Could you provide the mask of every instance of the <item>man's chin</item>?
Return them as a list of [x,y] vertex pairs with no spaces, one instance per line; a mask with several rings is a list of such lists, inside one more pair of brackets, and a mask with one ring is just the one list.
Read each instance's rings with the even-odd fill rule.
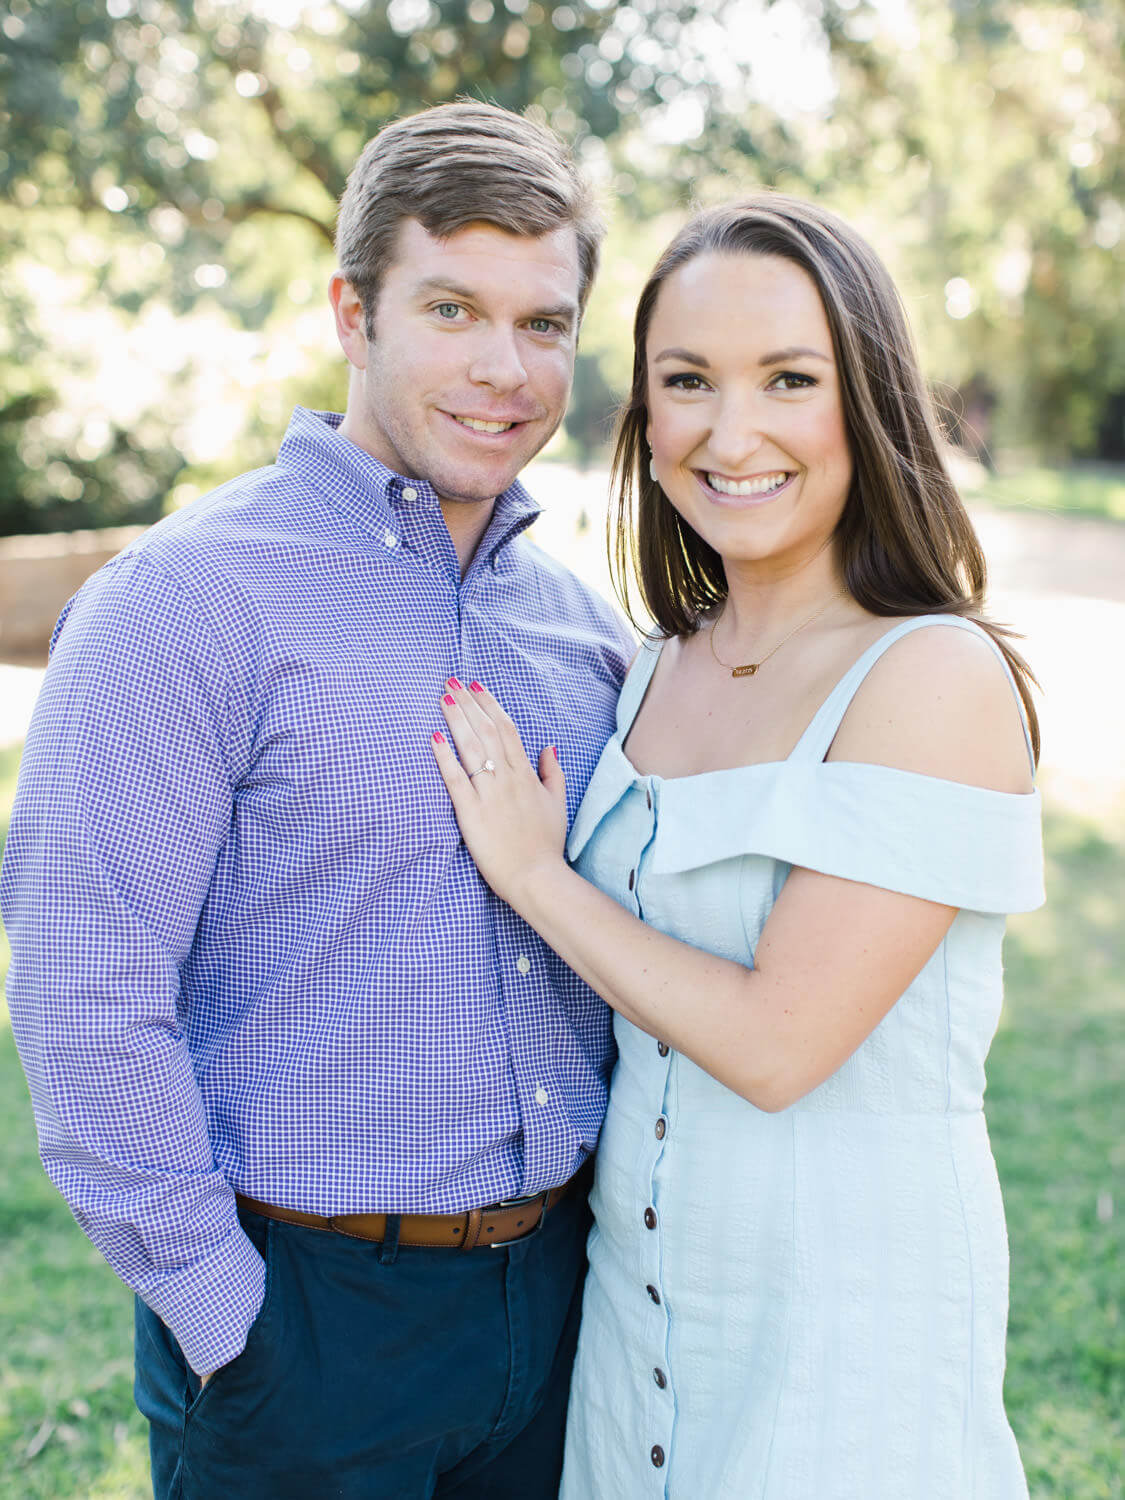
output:
[[442,502],[471,505],[491,502],[513,484],[523,466],[515,469],[509,467],[471,476],[455,470],[444,476],[433,476],[430,481]]

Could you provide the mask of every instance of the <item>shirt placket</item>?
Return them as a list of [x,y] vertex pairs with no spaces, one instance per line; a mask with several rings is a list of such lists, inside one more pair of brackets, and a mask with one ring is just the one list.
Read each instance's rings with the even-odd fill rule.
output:
[[[664,1231],[662,1197],[657,1179],[659,1166],[670,1143],[669,1093],[672,1085],[674,1053],[662,1039],[651,1039],[647,1097],[654,1101],[651,1124],[640,1127],[647,1133],[637,1175],[637,1193],[633,1206],[638,1242],[638,1264],[647,1303],[645,1364],[634,1376],[648,1396],[642,1405],[647,1417],[643,1432],[636,1434],[638,1463],[642,1463],[648,1480],[644,1492],[654,1497],[665,1497],[675,1415],[675,1395],[669,1358],[670,1325],[664,1280]],[[643,866],[657,831],[659,786],[652,778],[641,778],[634,785],[634,797],[643,798],[637,852],[625,880],[628,906],[640,920],[645,920],[643,896]]]
[[[528,928],[497,900],[490,907],[502,1016],[522,1123],[522,1193],[534,1193],[556,1186],[570,1174],[578,1144],[574,1125],[567,1111],[567,1099],[557,1076],[548,1069],[550,1031],[563,1024],[557,1014],[557,999],[545,967],[542,945]],[[502,570],[501,551],[503,544],[524,529],[532,517],[523,515],[514,518],[494,517],[459,588],[459,601],[472,596],[477,606],[483,606],[495,575]],[[459,668],[463,681],[489,680],[491,661],[484,642],[474,638],[472,629],[465,639],[463,611],[459,611]],[[468,613],[471,619],[487,618],[487,611],[479,607]],[[528,1066],[534,1056],[538,1065]]]
[[[555,1013],[556,1002],[538,945],[520,940],[521,923],[513,918],[510,923],[496,919],[496,936],[500,988],[514,1079],[523,1125],[523,1193],[537,1192],[557,1185],[570,1173],[577,1144],[573,1124],[566,1110],[563,1089],[545,1061],[553,1054],[544,1032],[557,1024]],[[518,1046],[518,1040],[536,1038],[547,1041],[546,1046]]]

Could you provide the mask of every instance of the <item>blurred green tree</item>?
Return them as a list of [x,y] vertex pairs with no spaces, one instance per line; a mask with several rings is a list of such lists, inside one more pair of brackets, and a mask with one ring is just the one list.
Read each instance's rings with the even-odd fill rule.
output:
[[825,13],[841,95],[806,165],[810,186],[831,193],[847,210],[880,223],[879,244],[896,251],[899,278],[924,339],[928,367],[954,388],[954,415],[994,428],[977,436],[1053,459],[1123,456],[1125,434],[1125,7],[1113,0],[963,2],[959,0],[918,0],[898,13],[840,5]]

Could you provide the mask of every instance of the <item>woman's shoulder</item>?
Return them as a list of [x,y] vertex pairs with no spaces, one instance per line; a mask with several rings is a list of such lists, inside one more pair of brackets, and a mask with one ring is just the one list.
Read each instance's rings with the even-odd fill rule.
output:
[[[982,628],[969,621],[930,618],[892,640],[867,672],[846,711],[829,752],[829,760],[868,762],[1003,792],[1019,793],[1031,790],[1031,775],[1024,726],[1015,685],[996,645]],[[903,622],[897,622],[888,632],[892,637]]]

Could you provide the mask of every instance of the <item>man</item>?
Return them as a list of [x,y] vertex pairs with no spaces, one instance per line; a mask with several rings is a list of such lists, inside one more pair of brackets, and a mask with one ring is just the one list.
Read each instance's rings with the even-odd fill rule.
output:
[[44,1163],[84,1229],[137,1294],[137,1401],[150,1421],[155,1494],[192,1500],[555,1494],[584,1262],[586,1170],[604,1108],[611,1044],[607,1010],[476,876],[428,748],[448,681],[481,679],[506,703],[532,755],[554,745],[567,772],[572,811],[610,731],[629,641],[609,608],[520,536],[537,512],[515,476],[558,427],[569,392],[579,319],[595,268],[601,230],[585,184],[553,135],[493,106],[442,105],[388,127],[362,152],[342,201],[331,300],[351,376],[345,417],[296,411],[275,466],[238,478],[157,526],[89,581],[64,612],[28,742],[3,875],[4,915],[12,938],[11,1010],[37,1113]]

